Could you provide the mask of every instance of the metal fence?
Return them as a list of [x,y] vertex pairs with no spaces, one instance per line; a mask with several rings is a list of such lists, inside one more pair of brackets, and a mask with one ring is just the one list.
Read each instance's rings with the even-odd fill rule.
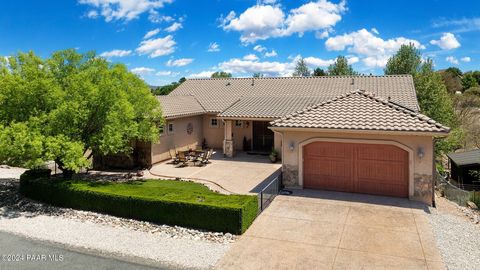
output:
[[448,175],[442,175],[437,171],[435,177],[435,182],[436,188],[443,196],[452,201],[453,201],[462,206],[466,205],[467,201],[472,200],[472,196],[475,200],[475,191],[469,191],[465,190],[460,187],[454,182],[449,180]]
[[280,173],[272,179],[260,192],[259,195],[259,212],[261,212],[268,207],[271,202],[279,193],[281,188],[282,178],[282,174]]

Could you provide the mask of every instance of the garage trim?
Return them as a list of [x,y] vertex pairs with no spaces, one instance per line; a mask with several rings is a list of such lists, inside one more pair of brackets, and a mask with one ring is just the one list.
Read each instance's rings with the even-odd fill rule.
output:
[[405,145],[395,141],[385,140],[354,139],[327,138],[311,138],[298,143],[298,154],[299,168],[298,172],[299,186],[303,189],[303,168],[304,164],[303,159],[303,150],[304,146],[313,142],[331,142],[346,143],[369,144],[378,144],[391,145],[396,146],[408,152],[409,160],[408,162],[409,166],[409,197],[413,197],[414,193],[414,150]]

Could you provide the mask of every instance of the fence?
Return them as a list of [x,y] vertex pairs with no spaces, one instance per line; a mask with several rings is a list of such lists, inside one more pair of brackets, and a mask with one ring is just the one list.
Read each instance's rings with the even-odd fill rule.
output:
[[449,181],[449,177],[441,175],[439,172],[436,172],[435,179],[435,184],[436,188],[443,196],[452,201],[453,201],[462,206],[465,206],[468,200],[478,201],[478,197],[480,197],[480,193],[473,191],[468,191],[463,189],[457,184],[455,182]]
[[264,209],[268,207],[271,202],[276,196],[280,192],[282,179],[282,174],[280,173],[270,181],[260,192],[259,197],[260,195],[259,202],[259,212],[262,212]]

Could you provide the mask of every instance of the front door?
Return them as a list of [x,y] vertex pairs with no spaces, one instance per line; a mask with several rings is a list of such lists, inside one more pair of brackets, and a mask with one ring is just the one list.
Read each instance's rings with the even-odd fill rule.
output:
[[274,134],[272,130],[268,129],[268,126],[269,122],[263,121],[253,121],[253,149],[254,151],[265,152],[269,152],[272,150],[274,143]]

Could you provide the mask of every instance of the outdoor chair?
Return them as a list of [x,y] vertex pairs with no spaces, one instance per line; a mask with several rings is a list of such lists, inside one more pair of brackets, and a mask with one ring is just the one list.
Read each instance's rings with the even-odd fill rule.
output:
[[203,151],[205,152],[201,152],[197,155],[195,157],[192,161],[193,161],[194,165],[196,165],[196,162],[199,162],[199,165],[203,165],[203,162],[206,158],[208,154],[208,151]]
[[172,163],[174,164],[178,164],[179,162],[179,158],[178,153],[175,153],[177,152],[173,149],[171,149],[169,150],[170,154],[170,155],[172,159]]
[[210,163],[209,159],[210,159],[213,153],[213,149],[209,149],[209,150],[205,152],[205,156],[204,157],[201,161],[201,163],[206,165],[206,164]]
[[189,162],[187,155],[186,157],[185,152],[179,152],[178,155],[178,164],[180,164],[183,168],[183,166],[187,166],[188,160]]

